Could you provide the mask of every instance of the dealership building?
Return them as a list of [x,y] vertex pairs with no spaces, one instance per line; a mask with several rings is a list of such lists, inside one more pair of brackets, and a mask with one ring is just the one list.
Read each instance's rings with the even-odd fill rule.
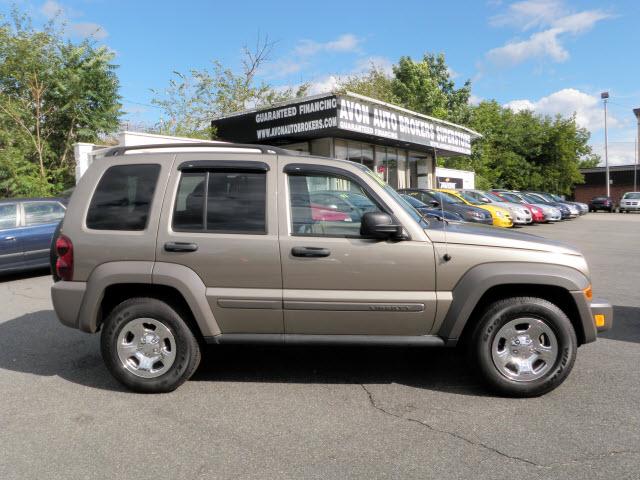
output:
[[[633,164],[629,165],[618,165],[609,167],[610,196],[617,205],[620,199],[624,193],[631,191],[637,191],[640,180],[640,168],[636,165]],[[574,200],[582,202],[589,202],[593,197],[606,195],[606,171],[605,167],[596,167],[592,168],[585,168],[580,170],[584,177],[584,183],[575,185],[573,194]]]
[[218,140],[233,142],[273,145],[308,154],[348,160],[363,164],[377,173],[394,188],[431,188],[439,186],[436,180],[436,161],[438,157],[471,155],[471,143],[481,135],[468,128],[431,117],[367,97],[348,92],[339,94],[330,93],[296,99],[264,109],[253,109],[219,117],[212,121]]

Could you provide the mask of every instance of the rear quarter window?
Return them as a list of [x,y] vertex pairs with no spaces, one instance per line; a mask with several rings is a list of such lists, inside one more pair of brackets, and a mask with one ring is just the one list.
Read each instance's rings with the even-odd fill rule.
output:
[[150,208],[154,195],[161,166],[157,164],[137,164],[135,165],[121,165],[109,167],[100,180],[91,201],[87,215],[86,224],[88,228],[96,230],[114,230],[137,231],[144,230],[147,226]]

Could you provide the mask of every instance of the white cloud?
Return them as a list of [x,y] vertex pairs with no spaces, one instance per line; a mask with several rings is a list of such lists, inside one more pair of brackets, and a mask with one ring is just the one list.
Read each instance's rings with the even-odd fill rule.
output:
[[49,19],[53,19],[57,16],[64,14],[64,10],[62,6],[57,2],[53,0],[47,0],[40,8],[41,13]]
[[361,74],[369,71],[372,66],[388,75],[392,75],[392,70],[393,64],[391,60],[386,57],[380,56],[371,56],[369,57],[361,58],[357,60],[355,65],[351,73],[353,75]]
[[[634,164],[636,155],[635,150],[635,142],[631,141],[629,142],[609,142],[607,148],[609,165],[625,165]],[[604,143],[599,143],[592,146],[594,154],[595,153],[601,156],[601,165],[605,164]],[[638,171],[640,179],[640,167]],[[633,137],[633,133],[631,133],[631,138]]]
[[40,12],[49,20],[57,18],[65,22],[70,33],[74,36],[84,38],[92,37],[96,40],[101,40],[107,37],[108,33],[104,27],[97,23],[93,22],[77,22],[67,20],[71,17],[81,17],[83,13],[64,6],[54,0],[46,0],[40,8]]
[[564,62],[570,57],[569,53],[563,45],[564,38],[568,35],[579,35],[591,29],[598,22],[612,16],[601,10],[587,10],[575,13],[570,13],[561,0],[526,0],[511,4],[505,13],[492,17],[490,23],[494,26],[509,26],[524,31],[536,29],[543,29],[533,33],[527,38],[523,40],[511,40],[504,45],[490,50],[486,56],[492,62],[499,65],[515,65],[531,58],[550,58],[556,62]]
[[556,0],[526,0],[510,4],[506,12],[495,16],[490,19],[490,24],[494,26],[510,26],[519,28],[525,30],[550,24],[555,19],[565,14],[566,11],[562,1]]
[[91,37],[97,40],[102,40],[108,36],[108,32],[100,25],[96,23],[90,22],[79,22],[70,24],[69,28],[73,34],[79,37],[86,38]]
[[308,40],[301,40],[295,49],[295,54],[302,56],[311,56],[321,52],[356,52],[359,50],[362,40],[354,34],[344,34],[335,39],[324,43]]
[[[573,88],[567,88],[558,91],[534,101],[527,99],[512,100],[504,105],[515,111],[530,110],[541,114],[554,115],[559,114],[566,117],[575,113],[576,117],[576,121],[579,126],[584,127],[591,131],[599,130],[604,127],[604,116],[602,104],[598,96],[588,94]],[[620,122],[609,112],[608,119],[608,127],[616,127]]]
[[323,93],[327,93],[336,90],[340,84],[340,79],[336,76],[331,75],[319,78],[314,81],[310,82],[309,94],[312,95]]
[[473,94],[471,94],[469,98],[468,103],[471,105],[477,105],[483,101],[484,100],[483,98]]
[[513,41],[508,43],[501,47],[495,48],[491,50],[487,53],[487,58],[494,63],[500,65],[514,65],[522,62],[530,58],[550,57],[557,62],[563,62],[569,58],[569,52],[559,43],[558,35],[563,32],[555,28],[533,34],[529,39],[521,41]]

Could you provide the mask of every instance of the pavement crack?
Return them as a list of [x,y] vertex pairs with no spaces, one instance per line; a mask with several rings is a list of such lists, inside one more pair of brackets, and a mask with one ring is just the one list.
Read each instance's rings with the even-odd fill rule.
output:
[[546,466],[542,465],[521,457],[510,455],[500,450],[480,442],[472,440],[462,435],[451,431],[440,429],[424,421],[409,417],[405,417],[385,409],[378,403],[372,393],[364,384],[360,384],[360,385],[367,395],[371,406],[375,409],[386,415],[398,419],[415,423],[435,432],[448,435],[452,437],[460,440],[470,445],[481,448],[508,459],[540,468],[545,468]]

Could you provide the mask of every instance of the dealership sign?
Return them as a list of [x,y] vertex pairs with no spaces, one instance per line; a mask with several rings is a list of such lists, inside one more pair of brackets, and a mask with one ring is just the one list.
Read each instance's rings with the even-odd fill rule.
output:
[[391,140],[400,144],[409,144],[426,146],[461,154],[470,154],[472,136],[468,131],[460,127],[388,105],[368,101],[360,97],[347,95],[329,95],[324,97],[317,98],[274,108],[224,117],[212,122],[220,138],[237,141],[269,143],[278,139],[313,138],[324,136],[346,136],[375,142],[376,138]]

